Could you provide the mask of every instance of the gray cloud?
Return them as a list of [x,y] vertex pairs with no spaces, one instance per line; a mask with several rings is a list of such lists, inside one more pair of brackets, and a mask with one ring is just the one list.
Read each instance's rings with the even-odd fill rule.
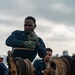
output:
[[70,41],[74,41],[75,39],[70,38],[66,36],[62,35],[58,36],[60,35],[56,35],[54,36],[51,38],[52,37],[46,39],[53,42],[57,41],[55,42],[63,42]]
[[55,2],[55,0],[51,1],[53,0],[49,0],[43,1],[44,0],[39,1],[39,0],[38,1],[32,0],[33,1],[27,0],[23,1],[25,0],[20,1],[20,0],[19,1],[15,0],[13,1],[7,0],[7,3],[5,0],[1,1],[3,0],[0,0],[0,10],[3,10],[1,11],[0,12],[1,13],[7,14],[19,17],[25,17],[27,15],[34,15],[38,17],[46,18],[50,20],[55,21],[57,23],[62,23],[68,25],[75,25],[75,19],[74,21],[75,15],[75,9],[74,8],[75,4],[74,6],[75,1],[73,0],[69,1],[71,0],[62,0],[64,1],[60,0],[56,0]]
[[[48,45],[51,45],[52,48],[53,48],[53,45],[56,45],[57,45],[59,41],[59,43],[65,42],[63,43],[68,42],[70,42],[75,41],[75,34],[74,36],[75,32],[75,7],[74,9],[75,5],[75,1],[73,0],[5,0],[7,1],[3,0],[0,0],[0,32],[1,32],[0,36],[1,40],[0,39],[1,43],[1,48],[4,48],[4,45],[3,40],[5,43],[5,40],[11,32],[17,29],[23,29],[23,21],[26,16],[30,15],[34,16],[37,20],[40,20],[37,22],[37,26],[36,31],[45,41],[47,46]],[[48,43],[50,42],[54,42],[56,43]],[[75,47],[71,46],[72,49]],[[57,26],[60,28],[56,28]],[[65,48],[67,47],[64,47],[61,49]],[[57,25],[61,25],[59,26]],[[53,44],[52,46],[51,44],[52,44]],[[61,45],[60,47],[62,47]]]

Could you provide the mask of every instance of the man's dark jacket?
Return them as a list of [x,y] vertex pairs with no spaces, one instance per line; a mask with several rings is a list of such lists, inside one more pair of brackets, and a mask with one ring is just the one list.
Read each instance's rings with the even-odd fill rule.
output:
[[42,69],[43,71],[46,67],[46,63],[45,65],[44,59],[37,59],[39,60],[35,60],[33,64],[34,68],[36,69],[34,73],[36,74],[34,75],[44,75],[42,73]]
[[8,70],[6,66],[5,67],[4,63],[0,63],[0,75],[7,75]]
[[[15,50],[12,54],[13,57],[16,57],[27,58],[32,62],[36,56],[38,52],[38,54],[41,58],[45,58],[44,57],[46,54],[46,50],[45,45],[43,41],[40,37],[38,37],[38,41],[40,44],[38,47],[37,45],[34,51],[28,50]],[[17,30],[13,32],[12,33],[6,40],[6,45],[12,47],[12,48],[17,47],[23,48],[26,47],[22,44],[26,41],[28,41],[28,36],[25,31],[21,31]]]

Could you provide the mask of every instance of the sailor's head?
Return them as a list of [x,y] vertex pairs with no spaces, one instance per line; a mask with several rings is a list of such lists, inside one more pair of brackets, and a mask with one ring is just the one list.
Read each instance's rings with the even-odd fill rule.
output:
[[3,60],[3,56],[1,54],[0,56],[0,62],[4,61]]

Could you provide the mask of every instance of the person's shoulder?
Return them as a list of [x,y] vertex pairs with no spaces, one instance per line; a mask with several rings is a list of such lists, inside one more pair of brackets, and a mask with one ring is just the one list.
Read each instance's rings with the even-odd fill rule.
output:
[[40,37],[38,37],[38,41],[42,44],[44,43],[43,39]]
[[19,30],[15,30],[11,33],[21,33],[25,31]]
[[38,59],[33,62],[41,62],[42,60],[43,59]]
[[42,40],[42,38],[40,37],[37,38],[40,40]]
[[24,32],[21,30],[15,30],[12,32]]

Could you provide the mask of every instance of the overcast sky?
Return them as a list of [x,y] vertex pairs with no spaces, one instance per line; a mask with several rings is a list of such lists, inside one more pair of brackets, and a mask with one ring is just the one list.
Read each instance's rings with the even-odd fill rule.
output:
[[46,47],[49,47],[53,49],[53,54],[59,54],[61,55],[63,50],[67,50],[71,56],[74,52],[75,54],[75,0],[0,0],[0,54],[2,55],[6,55],[8,50],[11,50],[11,47],[6,46],[5,43],[6,38],[13,32],[11,31],[18,30],[23,30],[23,26],[25,17],[30,16],[32,16],[36,18],[37,24],[37,29],[36,27],[35,31],[39,37],[40,36],[42,38],[46,45]]

